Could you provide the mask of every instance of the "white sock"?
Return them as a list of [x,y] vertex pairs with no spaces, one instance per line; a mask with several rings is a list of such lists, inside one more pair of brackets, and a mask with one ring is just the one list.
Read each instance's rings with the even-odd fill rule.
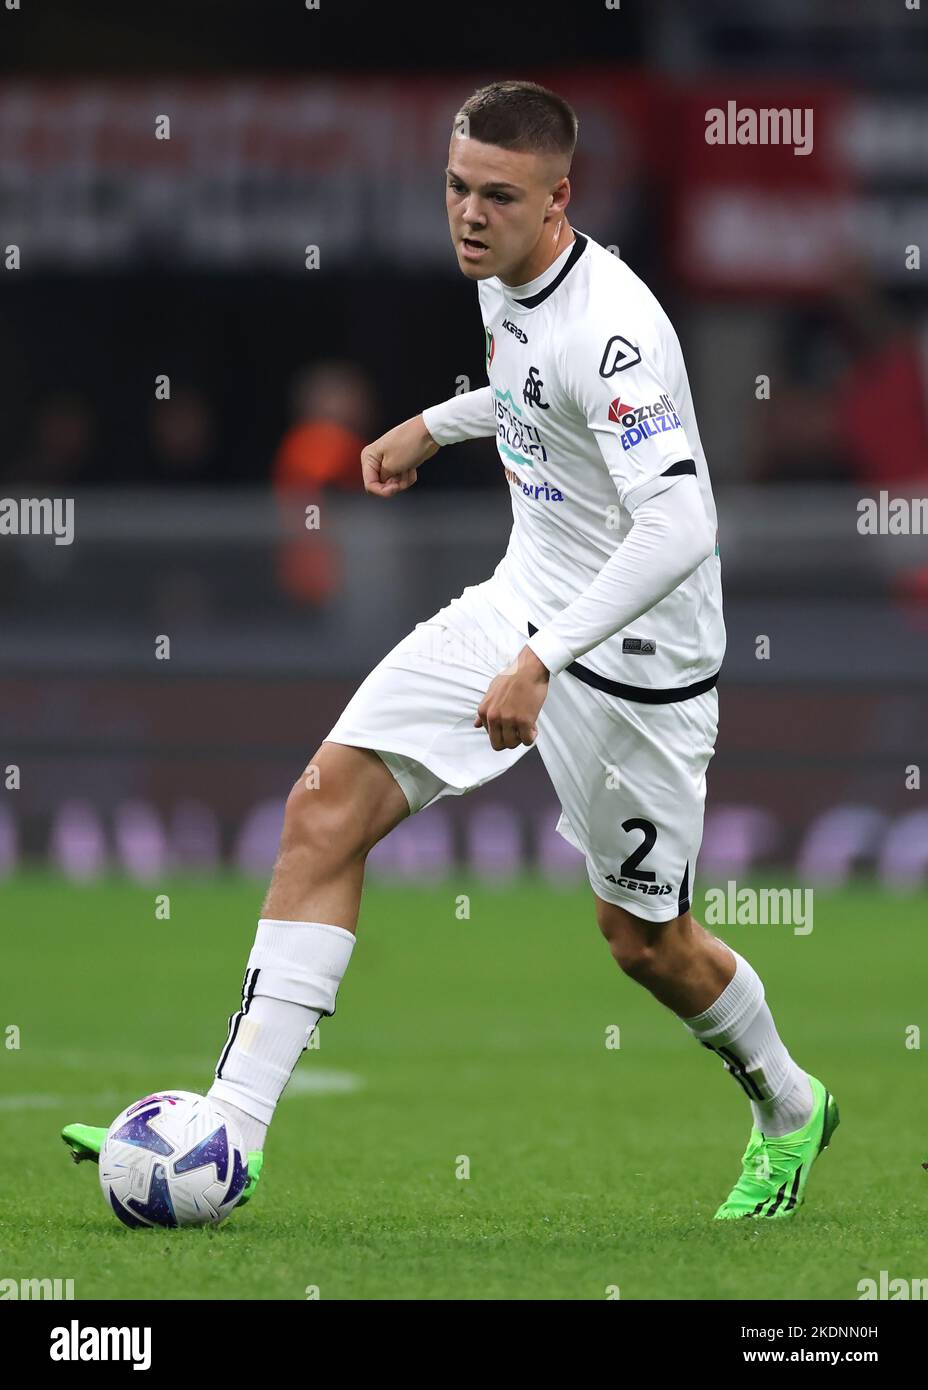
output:
[[767,1137],[780,1137],[804,1126],[812,1114],[813,1096],[807,1074],[794,1062],[778,1034],[769,1008],[766,1004],[762,982],[749,963],[735,951],[736,969],[733,978],[710,1008],[693,1018],[682,1020],[691,1033],[705,1046],[716,1052],[749,1097],[755,1126]]
[[215,1080],[208,1094],[222,1115],[237,1124],[247,1151],[262,1149],[270,1118],[302,1052],[308,1044],[321,1013],[292,1003],[265,997],[254,997],[243,1010],[233,1044],[222,1066],[222,1080]]
[[320,1017],[334,1014],[338,988],[349,961],[356,937],[350,932],[335,925],[261,919],[244,977],[241,1009],[230,1018],[227,1042],[218,1061],[214,1081],[208,1093],[218,1110],[239,1125],[247,1150],[263,1149],[265,1135],[278,1101]]

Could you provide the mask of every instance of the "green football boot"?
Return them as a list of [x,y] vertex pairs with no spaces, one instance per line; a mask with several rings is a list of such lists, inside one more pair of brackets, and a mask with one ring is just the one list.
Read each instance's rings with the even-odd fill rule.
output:
[[836,1101],[819,1080],[809,1075],[813,1096],[813,1111],[808,1123],[802,1128],[778,1138],[767,1138],[754,1126],[742,1160],[742,1174],[727,1199],[716,1211],[714,1220],[727,1220],[753,1217],[783,1219],[791,1217],[802,1203],[806,1184],[813,1163],[830,1141],[840,1119]]
[[[107,1132],[106,1127],[96,1127],[80,1124],[69,1124],[62,1130],[61,1137],[71,1151],[71,1156],[74,1162],[91,1161],[98,1164],[101,1148]],[[235,1206],[241,1206],[247,1203],[254,1194],[261,1174],[264,1159],[263,1151],[254,1151],[248,1154],[248,1178],[244,1189]]]

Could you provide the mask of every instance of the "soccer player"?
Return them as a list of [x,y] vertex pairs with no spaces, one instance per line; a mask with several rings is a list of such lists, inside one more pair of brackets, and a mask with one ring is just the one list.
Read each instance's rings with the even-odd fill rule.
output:
[[[796,1064],[777,1032],[761,981],[747,960],[702,928],[690,909],[718,711],[716,684],[725,646],[715,505],[678,338],[658,301],[628,266],[566,220],[578,119],[566,101],[535,83],[503,80],[475,91],[457,115],[450,144],[445,200],[459,270],[476,283],[486,337],[487,386],[430,407],[366,447],[360,458],[367,493],[388,500],[417,482],[418,468],[441,447],[469,437],[494,436],[513,502],[510,545],[491,578],[466,590],[399,642],[362,683],[288,797],[280,853],[209,1097],[240,1126],[251,1155],[247,1199],[257,1182],[266,1131],[287,1081],[321,1016],[331,1015],[354,945],[366,855],[397,823],[443,796],[462,794],[500,775],[536,746],[562,805],[558,830],[585,855],[596,918],[617,965],[682,1020],[692,1037],[719,1057],[750,1101],[753,1124],[740,1175],[715,1217],[787,1219],[801,1204],[810,1168],[839,1123],[836,1104],[821,1082]],[[103,1132],[73,1125],[64,1133],[77,1157],[94,1157]]]

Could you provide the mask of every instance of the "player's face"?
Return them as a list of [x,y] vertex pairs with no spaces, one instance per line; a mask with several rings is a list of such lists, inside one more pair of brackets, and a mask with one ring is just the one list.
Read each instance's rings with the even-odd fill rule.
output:
[[569,182],[557,157],[512,151],[456,135],[451,139],[446,185],[446,199],[451,235],[461,271],[474,281],[498,275],[506,284],[521,285],[538,276],[552,258],[549,242],[557,230],[570,195]]

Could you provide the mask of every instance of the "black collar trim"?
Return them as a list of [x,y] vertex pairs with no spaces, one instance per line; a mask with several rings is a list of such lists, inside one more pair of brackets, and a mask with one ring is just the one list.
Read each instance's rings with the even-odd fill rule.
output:
[[575,265],[586,248],[589,239],[583,234],[575,231],[575,240],[571,252],[559,274],[547,286],[537,293],[524,299],[516,299],[510,295],[511,301],[520,308],[535,308],[554,292]]

